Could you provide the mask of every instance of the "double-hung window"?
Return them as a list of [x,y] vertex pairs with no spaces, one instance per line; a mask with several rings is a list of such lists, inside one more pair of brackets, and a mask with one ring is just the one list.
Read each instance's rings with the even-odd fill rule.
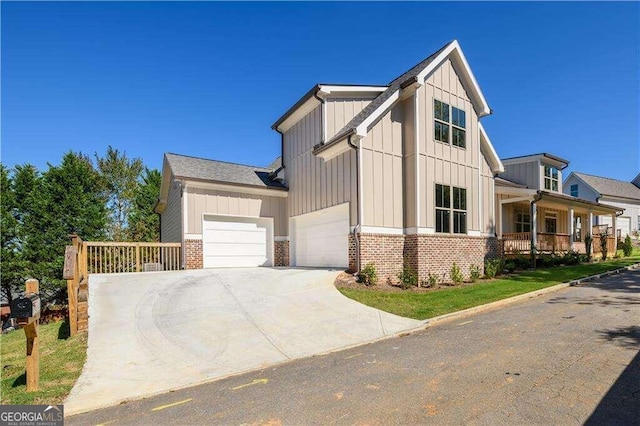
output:
[[466,115],[465,111],[457,108],[438,100],[434,100],[434,136],[435,140],[462,148],[466,148]]
[[546,190],[558,191],[558,180],[559,182],[558,173],[558,169],[554,167],[545,165],[544,168],[544,186]]
[[447,233],[466,234],[467,230],[467,200],[466,189],[444,185],[436,184],[435,193],[436,232],[441,233]]

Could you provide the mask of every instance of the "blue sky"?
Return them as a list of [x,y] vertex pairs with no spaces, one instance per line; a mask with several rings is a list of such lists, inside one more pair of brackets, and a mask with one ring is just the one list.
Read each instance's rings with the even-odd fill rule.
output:
[[630,181],[640,170],[640,3],[329,3],[107,2],[2,2],[1,161],[8,166],[29,162],[44,170],[47,163],[57,164],[66,150],[103,154],[109,144],[145,161],[148,166],[159,169],[164,151],[264,166],[279,154],[280,138],[269,126],[316,83],[386,84],[450,40],[458,39],[494,114],[482,120],[501,158],[546,151],[571,160],[570,169]]

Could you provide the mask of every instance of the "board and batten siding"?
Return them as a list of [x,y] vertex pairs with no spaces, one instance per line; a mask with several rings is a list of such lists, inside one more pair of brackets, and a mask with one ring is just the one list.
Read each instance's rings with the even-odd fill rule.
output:
[[202,228],[203,214],[214,214],[270,218],[274,218],[274,236],[288,236],[288,230],[286,207],[286,198],[251,194],[230,192],[194,187],[187,187],[185,194],[187,198],[186,218],[187,222],[187,234],[202,234]]
[[181,185],[176,185],[176,181],[172,177],[167,199],[167,205],[164,211],[161,215],[160,221],[161,225],[161,242],[182,242],[182,228],[181,205],[182,201],[181,194]]
[[481,217],[482,221],[482,232],[489,235],[495,235],[497,228],[496,224],[495,201],[495,180],[492,170],[485,157],[481,153],[481,173],[482,215]]
[[543,182],[540,177],[544,174],[538,161],[527,161],[521,163],[505,165],[505,171],[499,175],[508,180],[524,185],[532,189],[539,189],[543,188]]
[[327,98],[325,102],[326,120],[326,131],[325,140],[329,140],[349,122],[354,117],[368,105],[379,93],[373,93],[365,96],[361,94],[356,97],[345,94],[345,96]]
[[598,201],[599,193],[594,190],[591,186],[585,184],[582,180],[578,179],[574,176],[570,176],[564,184],[563,187],[563,192],[567,195],[571,195],[571,185],[577,185],[578,193],[577,197],[583,199],[591,201]]
[[362,151],[363,225],[368,226],[402,229],[404,227],[403,172],[403,137],[404,103],[398,103],[370,128],[367,136],[361,140]]
[[[419,181],[425,186],[421,189],[419,226],[435,229],[435,184],[441,184],[467,188],[467,231],[481,231],[480,218],[479,212],[480,204],[479,199],[480,179],[478,171],[481,167],[480,160],[478,118],[470,100],[451,63],[448,59],[430,75],[426,79],[424,84],[417,90],[419,106],[418,124],[419,132]],[[462,148],[435,140],[434,125],[434,100],[439,100],[466,112],[466,148]],[[490,199],[487,194],[483,193],[483,205],[488,204]]]
[[289,189],[288,202],[288,211],[289,217],[297,216],[354,200],[350,204],[350,221],[351,227],[357,223],[356,186],[357,179],[356,172],[356,151],[350,150],[326,162],[312,153],[313,147],[321,141],[322,121],[320,105],[283,133],[283,158],[285,182]]

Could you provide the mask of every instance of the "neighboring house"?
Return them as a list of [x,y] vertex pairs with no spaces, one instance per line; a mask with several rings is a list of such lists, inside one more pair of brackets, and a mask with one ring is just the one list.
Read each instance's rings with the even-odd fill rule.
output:
[[[529,252],[533,246],[540,253],[561,252],[571,250],[585,253],[585,235],[592,232],[592,227],[596,224],[595,217],[605,217],[614,222],[622,209],[614,205],[600,203],[593,200],[563,194],[562,170],[568,166],[568,160],[546,153],[503,159],[505,169],[496,180],[496,208],[498,212],[498,236],[502,241],[505,254]],[[615,241],[610,241],[611,247],[615,247]]]
[[501,250],[496,235],[495,175],[505,170],[480,122],[491,111],[457,41],[453,41],[386,85],[365,86],[320,84],[315,86],[271,126],[282,135],[282,165],[264,169],[168,154],[165,158],[161,196],[156,211],[161,214],[162,241],[184,241],[185,267],[270,265],[317,266],[357,269],[369,262],[374,262],[382,279],[395,279],[404,264],[414,269],[423,280],[431,273],[444,274],[456,262],[467,276],[471,265],[483,265],[485,259],[498,256]]
[[631,183],[614,179],[576,172],[572,172],[565,181],[563,190],[566,194],[612,205],[624,210],[621,215],[614,220],[611,216],[597,216],[596,225],[607,225],[615,229],[617,234],[620,238],[636,234],[640,228],[640,173]]

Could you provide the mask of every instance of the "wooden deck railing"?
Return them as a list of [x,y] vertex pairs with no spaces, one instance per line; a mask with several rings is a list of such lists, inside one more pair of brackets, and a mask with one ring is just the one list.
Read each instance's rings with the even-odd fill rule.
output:
[[[537,241],[536,250],[540,253],[567,252],[571,248],[569,234],[537,233]],[[504,233],[502,237],[503,249],[505,254],[530,253],[531,249],[531,232],[521,232],[519,233]]]
[[158,271],[179,270],[181,266],[181,243],[144,243],[122,242],[85,242],[87,257],[87,267],[89,274]]

